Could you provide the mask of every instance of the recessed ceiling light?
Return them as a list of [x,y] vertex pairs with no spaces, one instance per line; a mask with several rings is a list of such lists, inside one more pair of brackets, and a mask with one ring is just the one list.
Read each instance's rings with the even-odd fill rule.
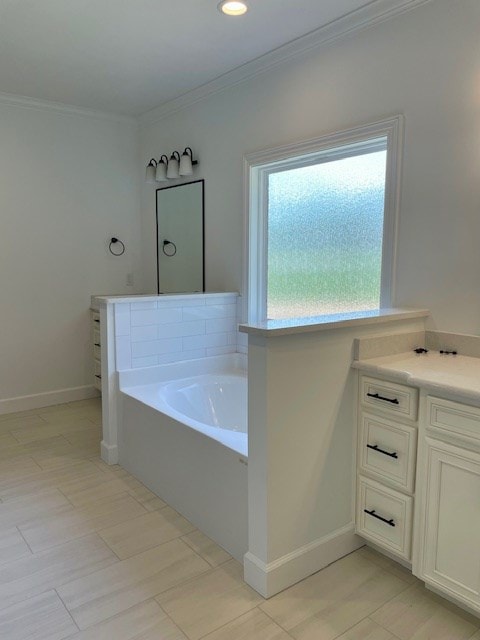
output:
[[218,7],[220,11],[227,15],[234,16],[239,16],[244,14],[247,12],[248,8],[247,4],[242,1],[238,1],[224,0],[219,3]]

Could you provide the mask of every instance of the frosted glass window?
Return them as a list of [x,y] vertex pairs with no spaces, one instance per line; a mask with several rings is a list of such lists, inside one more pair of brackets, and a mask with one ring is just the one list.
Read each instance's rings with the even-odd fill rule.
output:
[[245,315],[251,324],[263,323],[267,319],[295,318],[353,312],[359,314],[394,305],[396,234],[401,186],[401,168],[403,147],[404,117],[398,115],[393,117],[297,143],[254,152],[245,156],[248,199],[246,234],[247,259],[245,273]]
[[268,210],[267,215],[267,318],[278,318],[299,317],[379,308],[380,304],[385,197],[385,182],[387,153],[386,148],[368,153],[362,153],[307,166],[269,172],[267,179]]

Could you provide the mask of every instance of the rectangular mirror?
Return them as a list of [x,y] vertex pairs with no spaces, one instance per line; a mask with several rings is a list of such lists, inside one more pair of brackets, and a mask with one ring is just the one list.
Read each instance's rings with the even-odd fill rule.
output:
[[198,180],[188,183],[157,189],[156,211],[157,233],[157,289],[159,294],[164,293],[201,292],[205,289],[204,264],[204,180]]

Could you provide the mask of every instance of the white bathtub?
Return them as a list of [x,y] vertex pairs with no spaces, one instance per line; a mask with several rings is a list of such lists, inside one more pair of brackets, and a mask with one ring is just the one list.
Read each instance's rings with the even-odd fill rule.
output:
[[246,358],[242,353],[219,356],[118,373],[122,401],[119,440],[119,463],[240,561],[247,549],[247,393]]
[[[121,391],[126,394],[223,444],[244,456],[248,456],[247,413],[247,379],[245,371],[233,368],[224,372],[212,373],[199,373],[170,380],[159,380],[158,382],[134,386],[121,386]],[[183,371],[179,370],[175,371],[175,375],[186,375],[188,368]],[[225,365],[234,364],[225,359]]]

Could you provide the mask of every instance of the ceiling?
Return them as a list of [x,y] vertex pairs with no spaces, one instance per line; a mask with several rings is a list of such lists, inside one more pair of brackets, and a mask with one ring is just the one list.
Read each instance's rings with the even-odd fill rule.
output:
[[[239,18],[226,17],[217,10],[217,0],[0,0],[0,92],[133,116],[139,115],[180,96],[282,45],[317,29],[365,6],[385,6],[385,0],[249,0],[250,12]],[[413,0],[390,0],[389,4],[411,5]]]

